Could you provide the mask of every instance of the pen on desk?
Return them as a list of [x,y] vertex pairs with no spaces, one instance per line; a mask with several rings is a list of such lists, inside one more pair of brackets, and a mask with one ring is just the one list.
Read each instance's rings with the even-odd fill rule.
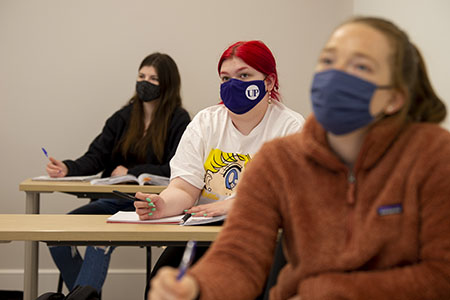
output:
[[184,224],[192,215],[193,214],[187,213],[182,217],[182,218],[180,222],[180,224]]
[[180,280],[185,274],[187,270],[191,264],[193,260],[195,255],[196,241],[194,241],[190,240],[187,244],[179,267],[179,272],[176,278],[176,280]]

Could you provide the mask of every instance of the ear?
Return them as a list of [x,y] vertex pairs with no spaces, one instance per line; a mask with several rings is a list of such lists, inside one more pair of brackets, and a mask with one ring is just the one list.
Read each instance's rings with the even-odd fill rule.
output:
[[405,93],[397,90],[392,91],[392,96],[389,100],[386,107],[385,106],[384,113],[387,115],[391,115],[396,113],[402,109],[406,102],[406,98]]
[[268,75],[265,80],[266,88],[267,91],[270,92],[273,90],[275,83],[275,74],[271,73],[273,74]]

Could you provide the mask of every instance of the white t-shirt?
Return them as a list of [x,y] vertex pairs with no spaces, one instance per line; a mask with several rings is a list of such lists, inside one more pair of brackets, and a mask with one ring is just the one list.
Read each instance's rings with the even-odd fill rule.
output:
[[179,143],[176,153],[170,162],[171,172],[171,179],[179,177],[203,191],[197,204],[203,204],[221,200],[233,194],[241,174],[246,164],[266,141],[294,133],[302,128],[304,119],[300,114],[288,108],[283,104],[277,101],[272,101],[267,110],[262,120],[248,135],[244,135],[236,129],[232,122],[226,107],[221,104],[209,107],[199,112],[188,125]]

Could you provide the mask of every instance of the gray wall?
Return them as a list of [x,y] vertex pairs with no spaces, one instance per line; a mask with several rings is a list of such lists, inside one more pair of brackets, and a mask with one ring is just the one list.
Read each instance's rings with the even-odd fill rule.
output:
[[[311,77],[318,53],[334,27],[355,12],[359,14],[375,14],[391,18],[406,29],[424,52],[433,82],[440,95],[449,101],[450,93],[446,75],[450,67],[447,55],[450,51],[448,35],[443,28],[450,28],[448,15],[450,8],[446,1],[428,1],[426,6],[421,1],[353,0],[287,0],[275,1],[263,0],[241,1],[182,0],[150,1],[138,0],[122,1],[0,0],[0,130],[2,145],[1,165],[4,169],[1,184],[0,213],[23,213],[25,194],[18,191],[18,183],[29,177],[45,174],[46,159],[39,148],[45,147],[51,155],[60,159],[77,157],[84,153],[92,140],[100,131],[106,119],[127,101],[132,94],[138,65],[144,56],[157,50],[170,54],[178,64],[182,78],[182,90],[184,105],[192,116],[201,109],[218,102],[219,80],[216,69],[218,58],[228,45],[238,40],[261,39],[271,48],[277,60],[282,96],[287,105],[306,116],[310,113],[308,94]],[[103,294],[105,299],[141,299],[144,283],[145,252],[137,247],[120,247],[114,254]],[[23,255],[23,242],[0,244],[0,289],[22,289]],[[46,194],[41,197],[41,213],[64,213],[86,202],[63,194]],[[44,244],[40,247],[40,293],[56,289],[56,271]]]

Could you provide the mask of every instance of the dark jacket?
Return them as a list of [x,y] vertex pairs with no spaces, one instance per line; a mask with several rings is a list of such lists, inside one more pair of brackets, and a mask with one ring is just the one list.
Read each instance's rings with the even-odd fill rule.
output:
[[128,155],[128,160],[118,151],[114,151],[117,144],[126,133],[131,117],[132,105],[127,105],[112,115],[106,122],[101,133],[93,141],[84,155],[75,160],[68,160],[62,161],[68,166],[68,176],[73,176],[92,175],[102,171],[102,177],[109,177],[111,173],[117,166],[122,165],[128,169],[128,173],[137,176],[142,173],[147,173],[165,176],[170,176],[170,172],[169,161],[175,153],[177,147],[183,133],[190,120],[188,112],[182,108],[177,108],[174,112],[169,125],[165,146],[165,150],[162,163],[158,162],[151,146],[148,147],[148,151],[145,164],[139,163],[137,157],[132,154]]

